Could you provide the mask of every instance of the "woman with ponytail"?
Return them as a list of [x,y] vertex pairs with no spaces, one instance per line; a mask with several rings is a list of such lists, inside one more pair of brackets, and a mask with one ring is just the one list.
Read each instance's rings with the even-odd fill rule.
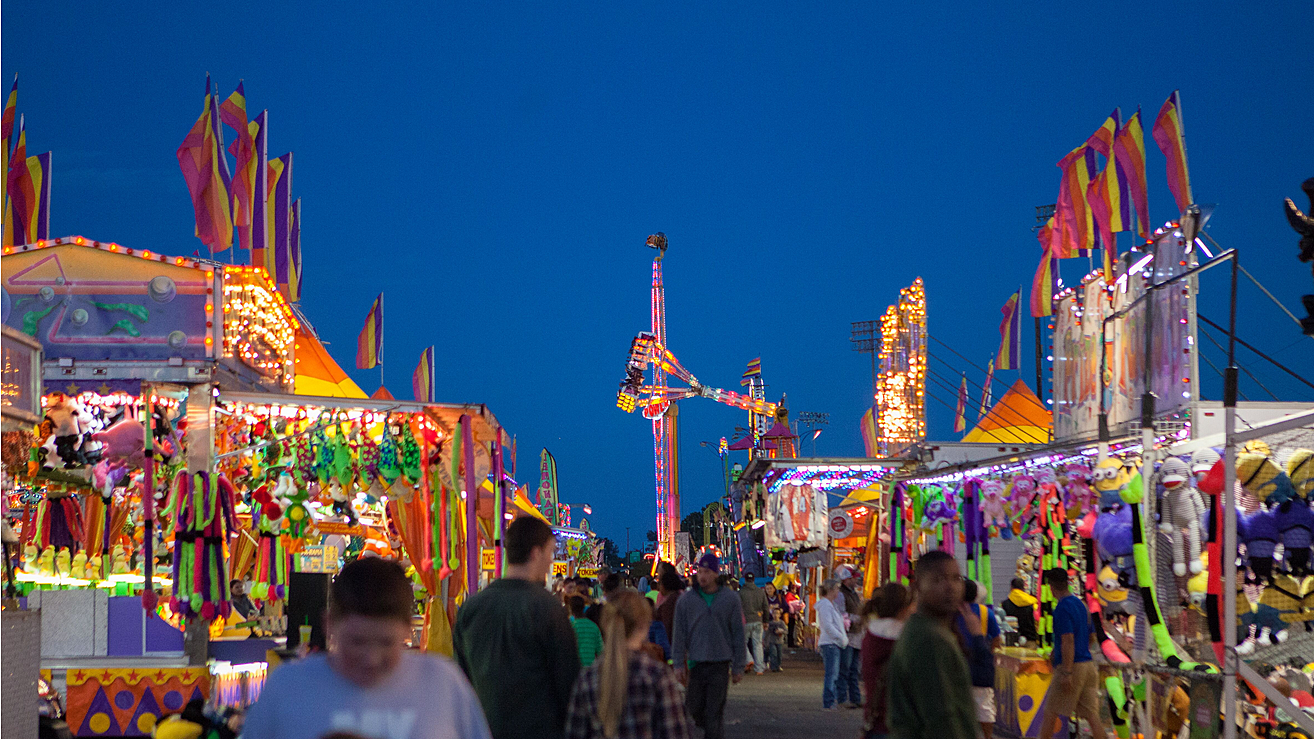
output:
[[566,739],[689,739],[690,726],[677,682],[668,667],[645,653],[642,648],[647,639],[652,615],[645,598],[634,591],[622,591],[612,597],[602,615],[604,651],[597,661],[582,671],[574,687],[569,705],[566,727]]

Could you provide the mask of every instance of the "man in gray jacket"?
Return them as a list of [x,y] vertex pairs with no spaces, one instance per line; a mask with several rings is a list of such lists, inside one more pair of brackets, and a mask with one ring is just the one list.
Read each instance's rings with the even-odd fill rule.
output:
[[764,591],[755,585],[755,573],[749,572],[744,575],[744,584],[739,593],[745,618],[745,627],[747,643],[754,671],[758,675],[764,674],[766,667],[764,656],[764,633],[765,623],[769,614],[767,597]]
[[686,705],[696,725],[704,730],[706,739],[721,739],[723,735],[723,713],[730,682],[738,683],[742,678],[746,662],[746,649],[743,608],[739,596],[733,591],[718,584],[719,558],[709,551],[698,560],[695,587],[681,595],[676,603],[672,644],[672,659],[680,680],[687,685]]

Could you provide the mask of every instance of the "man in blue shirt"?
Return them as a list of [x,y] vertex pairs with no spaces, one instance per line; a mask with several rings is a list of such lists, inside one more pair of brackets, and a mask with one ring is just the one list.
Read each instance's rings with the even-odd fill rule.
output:
[[1069,592],[1069,576],[1067,570],[1057,568],[1044,571],[1044,577],[1057,602],[1052,615],[1054,644],[1052,661],[1055,668],[1045,707],[1045,712],[1040,729],[1040,739],[1050,739],[1057,728],[1059,717],[1071,717],[1075,712],[1089,723],[1093,737],[1101,739],[1106,736],[1099,714],[1099,671],[1092,659],[1089,645],[1091,632],[1089,614],[1081,600]]
[[967,579],[964,583],[964,602],[960,613],[956,616],[955,625],[968,662],[972,686],[972,695],[975,706],[977,721],[981,726],[984,739],[992,739],[996,713],[996,706],[994,690],[995,674],[994,651],[1002,642],[1000,626],[993,612],[985,605],[977,602],[980,588],[979,583]]

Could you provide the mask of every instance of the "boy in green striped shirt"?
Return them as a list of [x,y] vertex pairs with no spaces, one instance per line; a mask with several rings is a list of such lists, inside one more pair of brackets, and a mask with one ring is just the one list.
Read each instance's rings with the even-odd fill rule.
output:
[[587,666],[593,663],[598,655],[603,652],[603,641],[599,627],[591,620],[584,617],[585,603],[583,598],[577,595],[569,598],[569,606],[571,613],[571,623],[575,632],[581,666]]

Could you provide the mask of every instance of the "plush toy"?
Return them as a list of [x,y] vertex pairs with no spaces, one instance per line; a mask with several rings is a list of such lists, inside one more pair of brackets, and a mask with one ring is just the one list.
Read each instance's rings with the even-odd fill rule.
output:
[[127,548],[122,544],[113,546],[111,558],[111,570],[112,574],[127,574],[129,571],[129,560]]
[[1314,450],[1302,448],[1295,450],[1287,462],[1286,473],[1292,483],[1297,495],[1308,500],[1314,498]]
[[1009,490],[1009,507],[1014,516],[1022,515],[1029,509],[1034,499],[1037,489],[1036,481],[1034,477],[1024,474],[1019,474],[1013,477]]
[[84,551],[80,551],[72,557],[70,572],[71,577],[79,579],[89,579],[86,568],[88,561],[87,555]]
[[102,456],[104,460],[123,460],[134,466],[140,466],[144,458],[144,426],[134,418],[126,417],[105,430],[92,435],[93,440],[103,443]]
[[1008,521],[1005,512],[1003,493],[1004,489],[1003,483],[997,480],[987,480],[982,482],[979,488],[980,505],[984,525],[993,530],[1007,527]]
[[42,551],[38,560],[38,571],[43,575],[53,577],[56,573],[56,554],[54,546],[47,546]]
[[1297,577],[1303,577],[1309,573],[1310,551],[1311,543],[1314,543],[1314,513],[1305,499],[1298,497],[1278,505],[1274,510],[1277,526],[1284,549],[1284,559],[1288,572]]
[[1208,447],[1196,451],[1192,456],[1190,464],[1191,470],[1197,481],[1201,481],[1221,458],[1217,451]]
[[1190,472],[1185,462],[1175,457],[1168,457],[1159,469],[1159,479],[1165,490],[1163,499],[1164,513],[1159,528],[1172,536],[1173,562],[1173,573],[1180,578],[1186,576],[1188,571],[1193,575],[1199,573],[1202,568],[1199,560],[1201,549],[1201,522],[1205,512],[1205,507],[1199,495],[1188,482]]
[[1272,510],[1262,508],[1244,517],[1244,525],[1238,527],[1238,535],[1243,531],[1250,568],[1256,579],[1262,586],[1272,582],[1272,568],[1274,555],[1280,536],[1276,515]]
[[1090,512],[1098,507],[1098,496],[1090,485],[1091,475],[1091,470],[1089,466],[1080,462],[1066,464],[1063,470],[1062,481],[1065,487],[1067,511],[1070,518],[1077,518]]
[[68,547],[60,548],[54,559],[55,574],[62,576],[71,576],[71,554]]
[[86,567],[86,578],[94,581],[103,580],[104,576],[102,555],[95,554],[88,559]]
[[1300,623],[1314,617],[1305,614],[1303,602],[1303,578],[1299,579],[1285,573],[1279,573],[1273,576],[1273,582],[1260,593],[1259,605],[1271,607],[1277,611],[1280,618],[1284,624]]
[[1295,496],[1295,490],[1290,479],[1278,466],[1271,457],[1261,453],[1247,452],[1240,455],[1237,462],[1236,471],[1237,478],[1243,489],[1259,498],[1265,505],[1272,506],[1281,504]]
[[1118,575],[1112,567],[1105,565],[1097,575],[1098,588],[1095,593],[1104,613],[1109,614],[1124,614],[1131,615],[1132,611],[1127,600],[1127,590],[1121,582]]
[[40,558],[40,553],[34,544],[28,543],[24,548],[24,571],[30,574],[35,574],[38,570]]
[[1132,519],[1130,507],[1123,506],[1116,511],[1100,514],[1097,518],[1092,531],[1101,558],[1115,573],[1119,582],[1125,586],[1136,585],[1133,557],[1133,533],[1131,529]]
[[1119,490],[1125,486],[1130,477],[1122,461],[1114,457],[1106,457],[1097,464],[1091,475],[1093,479],[1093,486],[1099,494],[1099,506],[1102,511],[1110,510],[1119,504],[1120,499],[1118,495]]
[[1200,555],[1200,570],[1187,581],[1187,605],[1203,614],[1207,594],[1208,574],[1206,570],[1208,562],[1207,552]]
[[76,467],[87,463],[81,452],[81,429],[78,403],[61,393],[54,393],[51,398],[51,402],[45,413],[46,418],[52,422],[55,447],[58,455],[66,468]]

